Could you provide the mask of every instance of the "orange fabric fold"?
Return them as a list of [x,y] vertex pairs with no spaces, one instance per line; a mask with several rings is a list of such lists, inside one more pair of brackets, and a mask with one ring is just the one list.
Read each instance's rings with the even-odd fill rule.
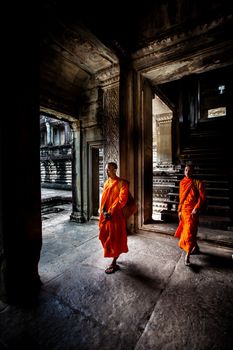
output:
[[[101,199],[100,209],[99,226],[99,238],[101,242],[104,249],[104,257],[118,257],[122,253],[128,252],[127,240],[126,221],[123,215],[122,209],[125,205],[127,201],[128,197],[128,182],[117,177],[114,180],[109,178],[105,183]],[[111,215],[111,220],[106,220],[103,214],[103,210]]]
[[194,180],[185,176],[180,183],[179,196],[180,200],[178,208],[178,212],[181,212],[181,219],[178,226],[174,236],[179,238],[179,247],[187,253],[191,253],[192,249],[195,247],[197,238],[198,222],[199,224],[198,213],[192,216],[192,212],[194,208],[200,211],[201,206],[205,200],[205,194],[204,185],[202,181],[198,180]]

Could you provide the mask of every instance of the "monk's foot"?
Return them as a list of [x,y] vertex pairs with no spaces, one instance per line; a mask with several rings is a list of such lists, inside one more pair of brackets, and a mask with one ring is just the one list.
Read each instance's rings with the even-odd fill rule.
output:
[[105,269],[105,273],[107,274],[111,274],[115,272],[120,269],[119,265],[115,264],[111,264],[110,266]]
[[192,249],[191,253],[192,255],[196,255],[200,254],[200,249],[198,245],[197,245]]
[[190,261],[189,256],[187,253],[185,257],[184,263],[186,266],[190,266],[191,265]]

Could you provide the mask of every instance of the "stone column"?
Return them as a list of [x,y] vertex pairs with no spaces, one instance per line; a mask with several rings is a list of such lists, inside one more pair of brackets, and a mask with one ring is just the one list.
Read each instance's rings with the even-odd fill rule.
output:
[[86,221],[83,214],[83,190],[82,167],[82,142],[81,121],[76,122],[71,124],[73,135],[73,150],[72,173],[72,192],[73,200],[72,213],[70,216],[70,220],[80,223],[84,223]]
[[162,114],[156,115],[157,133],[157,159],[158,165],[166,168],[171,166],[172,164],[172,113],[164,113]]
[[64,126],[65,141],[64,143],[67,144],[69,144],[69,124],[67,123],[65,123]]
[[126,178],[131,182],[133,181],[134,167],[134,156],[133,158],[134,150],[134,136],[133,113],[133,71],[128,67],[123,64],[121,65],[120,88],[120,151],[121,171],[121,175]]
[[[136,157],[138,156],[138,148],[140,141],[138,130],[136,123],[136,105],[135,100],[137,93],[137,77],[131,66],[128,66],[125,62],[121,62],[120,87],[120,157],[120,168],[121,170],[120,175],[125,178],[130,182],[130,191],[136,200],[138,200],[137,193],[138,188],[134,185],[137,183],[137,171],[136,167],[137,161]],[[131,216],[127,223],[128,230],[132,232],[136,227],[136,218],[133,216]]]
[[141,95],[142,111],[142,126],[141,124],[142,132],[142,142],[141,157],[142,155],[141,164],[142,167],[141,176],[142,205],[143,209],[141,215],[142,224],[146,224],[151,222],[152,216],[152,199],[153,177],[153,163],[152,140],[152,107],[153,91],[149,82],[145,80],[142,85]]
[[104,146],[104,167],[108,161],[112,161],[117,163],[119,168],[118,169],[119,174],[120,172],[119,147],[119,83],[117,82],[103,89],[104,93],[103,96],[103,107],[104,111],[103,124]]
[[[30,28],[30,34],[34,34],[37,27],[34,19],[24,16],[24,7],[20,7],[20,15],[14,18],[14,25],[18,28],[14,33],[15,44],[8,48],[9,56],[6,63],[10,63],[9,57],[14,57],[14,51],[22,53],[17,57],[17,65],[10,64],[11,68],[4,84],[7,86],[1,104],[2,109],[7,111],[7,118],[2,118],[0,132],[0,236],[0,299],[18,306],[22,305],[25,307],[36,300],[39,289],[41,285],[38,266],[42,242],[41,207],[40,168],[40,127],[39,98],[40,94],[39,87],[38,62],[35,58],[35,53],[38,48],[37,44],[32,41],[29,35],[28,24]],[[14,151],[9,153],[9,144]]]
[[[9,120],[4,119],[1,126],[0,145],[1,150],[0,163],[0,223],[0,299],[13,304],[29,303],[37,297],[41,284],[38,267],[42,243],[41,206],[40,167],[40,121],[39,106],[37,102],[36,90],[31,88],[32,80],[32,74],[24,62],[20,62],[20,66],[23,66],[22,70],[15,72],[16,81],[14,87],[15,90],[10,91],[8,105],[12,107],[8,109]],[[9,141],[14,151],[11,155],[9,152]],[[9,139],[9,134],[5,131],[9,129],[10,124],[10,142]],[[30,164],[30,169],[27,169],[26,164]]]
[[50,145],[51,141],[51,127],[49,122],[47,120],[45,123],[46,127],[47,139],[47,145]]

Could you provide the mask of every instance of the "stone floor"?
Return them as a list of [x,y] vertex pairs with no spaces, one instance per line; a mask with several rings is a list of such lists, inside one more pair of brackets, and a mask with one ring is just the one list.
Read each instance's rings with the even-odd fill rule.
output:
[[184,264],[184,253],[177,247],[177,240],[171,235],[157,234],[144,230],[142,234],[128,235],[129,252],[121,256],[119,260],[120,270],[111,275],[104,274],[104,270],[110,260],[103,258],[103,251],[99,240],[97,222],[93,221],[86,224],[77,224],[69,221],[70,207],[68,203],[59,214],[50,213],[43,222],[43,247],[39,267],[40,276],[43,283],[37,305],[21,308],[0,303],[0,349],[11,350],[21,349],[40,350],[131,350],[174,350],[229,350],[233,348],[233,249],[199,239],[201,254],[192,256],[192,266],[187,268]]
[[70,190],[64,190],[48,188],[41,188],[41,196],[42,200],[45,199],[60,196],[64,197],[68,197],[72,198],[72,191]]
[[[202,241],[213,243],[216,245],[233,248],[233,230],[223,230],[213,229],[205,227],[200,226],[198,230],[198,239]],[[148,237],[150,235],[154,235],[153,231],[164,234],[173,236],[175,231],[177,227],[177,223],[167,223],[158,221],[151,224],[144,225],[143,229]],[[63,198],[72,200],[72,192],[69,190],[64,190],[41,188],[42,201],[47,201],[48,199],[61,197]],[[55,208],[63,210],[61,209],[65,208],[61,205]],[[43,219],[47,219],[48,215],[43,215]],[[66,210],[69,210],[69,206],[65,205]],[[71,210],[71,203],[70,205],[70,212]]]

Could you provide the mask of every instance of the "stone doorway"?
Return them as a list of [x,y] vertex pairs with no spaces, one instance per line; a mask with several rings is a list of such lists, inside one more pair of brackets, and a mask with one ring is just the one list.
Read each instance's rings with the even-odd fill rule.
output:
[[100,199],[102,194],[104,181],[103,155],[103,147],[101,144],[97,144],[93,143],[90,147],[89,154],[90,158],[89,167],[89,204],[90,202],[89,208],[90,218],[93,219],[98,218],[99,214]]
[[167,199],[169,188],[168,179],[166,175],[167,171],[171,171],[173,169],[172,164],[172,128],[173,112],[165,102],[157,95],[155,95],[152,101],[152,145],[153,179],[153,186],[152,209],[152,219],[158,221],[156,220],[161,220],[161,212],[167,209]]

